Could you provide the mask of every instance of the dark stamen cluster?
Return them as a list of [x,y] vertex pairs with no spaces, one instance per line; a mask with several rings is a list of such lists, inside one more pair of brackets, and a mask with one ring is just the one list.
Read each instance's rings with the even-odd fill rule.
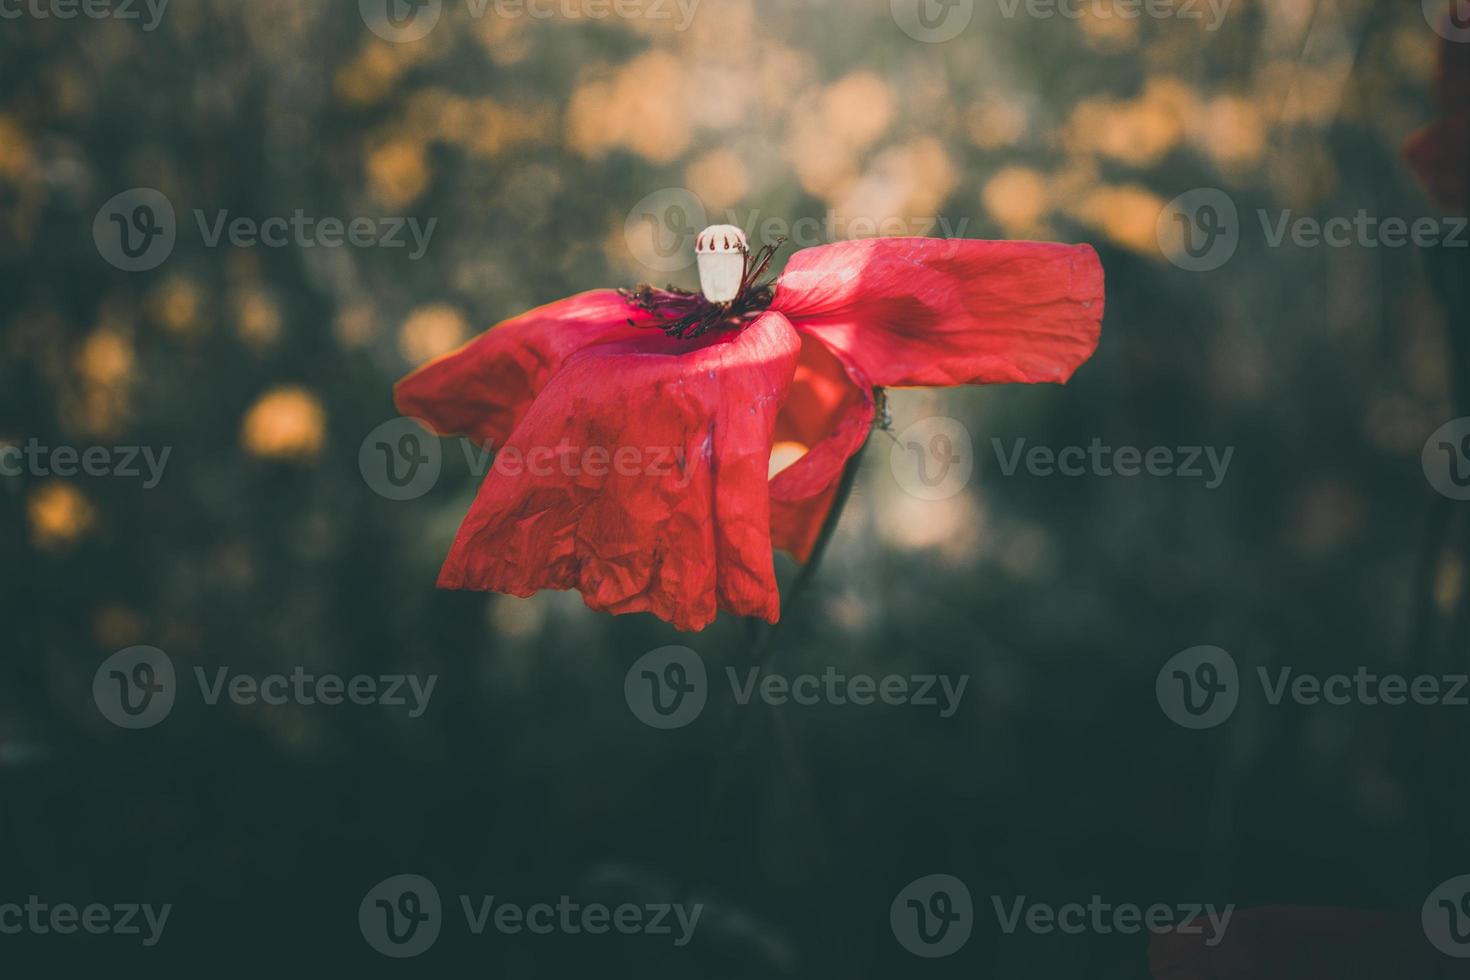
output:
[[736,297],[727,303],[711,303],[701,292],[691,292],[671,286],[661,289],[645,284],[632,289],[618,290],[630,304],[653,315],[658,320],[657,327],[669,336],[678,339],[693,339],[725,326],[742,326],[768,308],[774,296],[772,281],[759,282],[785,240],[783,237],[753,253],[746,252],[742,278]]

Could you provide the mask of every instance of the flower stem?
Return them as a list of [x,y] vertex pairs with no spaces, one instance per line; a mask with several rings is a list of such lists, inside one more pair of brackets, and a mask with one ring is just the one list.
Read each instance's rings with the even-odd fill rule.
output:
[[788,621],[787,613],[796,606],[799,599],[808,589],[835,532],[842,513],[854,487],[867,444],[866,440],[847,462],[829,511],[819,532],[807,561],[802,566],[782,600],[782,620],[773,626],[757,620],[751,620],[755,627],[754,645],[756,666],[763,667],[774,649],[774,640],[782,623]]
[[[746,755],[751,730],[749,720],[756,712],[754,703],[747,706],[731,705],[736,716],[730,725],[728,737],[722,740],[721,759],[706,795],[699,825],[700,829],[690,863],[694,871],[686,882],[686,889],[697,887],[703,877],[721,830],[725,806],[739,763]],[[783,618],[774,626],[752,618],[748,635],[753,663],[760,675],[773,655],[780,626],[788,621],[790,612],[814,579],[821,560],[834,534],[842,513],[851,495],[866,447],[866,441],[847,462],[830,508],[807,561],[801,568],[782,601]],[[806,782],[791,745],[782,745],[788,773],[797,784]],[[777,726],[776,737],[785,739],[786,728]]]

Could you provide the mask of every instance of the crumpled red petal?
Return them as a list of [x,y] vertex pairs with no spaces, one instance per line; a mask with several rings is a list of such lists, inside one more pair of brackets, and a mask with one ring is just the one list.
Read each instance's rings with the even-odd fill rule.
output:
[[1149,950],[1150,973],[1155,980],[1341,980],[1347,976],[1364,980],[1433,980],[1466,975],[1465,966],[1434,950],[1416,919],[1373,912],[1341,909],[1279,906],[1235,911],[1216,946],[1208,946],[1213,930],[1208,921],[1194,920],[1200,931],[1189,933],[1172,932],[1153,936]]
[[1103,270],[1094,250],[1088,245],[915,238],[875,238],[808,249],[795,253],[779,280],[772,308],[783,313],[803,332],[817,336],[880,386],[924,386],[1016,382],[1064,382],[1096,349],[1104,307]]
[[[528,409],[533,399],[568,356],[592,344],[642,335],[649,316],[630,307],[616,290],[595,290],[546,305],[499,324],[457,350],[424,365],[398,382],[395,388],[395,400],[399,413],[425,421],[440,435],[465,435],[480,445],[503,443]],[[631,318],[639,327],[628,325]]]
[[[775,622],[780,614],[771,548],[768,470],[777,415],[788,394],[800,350],[800,339],[783,316],[768,312],[744,329],[681,342],[645,330],[636,338],[593,346],[568,356],[525,413],[498,456],[458,534],[439,578],[441,588],[492,590],[526,597],[543,588],[580,590],[589,608],[615,613],[648,611],[683,630],[699,630],[714,620],[718,608]],[[619,452],[638,454],[638,465],[616,466]],[[615,464],[599,463],[603,451]]]
[[815,337],[804,337],[791,394],[777,421],[775,440],[799,443],[808,447],[806,454],[770,480],[772,545],[791,553],[798,561],[807,561],[833,502],[845,467],[850,457],[860,449],[871,431],[875,410],[873,387],[856,367],[846,363]]
[[1450,211],[1464,213],[1467,209],[1467,181],[1470,177],[1470,110],[1435,122],[1413,134],[1404,145],[1403,155],[1418,176],[1426,191],[1436,204]]

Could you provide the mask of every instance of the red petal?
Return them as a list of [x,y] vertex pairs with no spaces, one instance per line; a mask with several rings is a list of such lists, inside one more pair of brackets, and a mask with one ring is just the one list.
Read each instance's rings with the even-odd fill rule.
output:
[[773,544],[806,562],[831,507],[847,461],[863,445],[871,430],[875,409],[872,386],[857,368],[844,362],[815,337],[805,337],[790,396],[778,419],[775,440],[801,443],[809,448],[805,455],[771,479],[771,532]]
[[1404,157],[1417,174],[1430,197],[1440,206],[1450,211],[1463,212],[1467,209],[1467,172],[1470,168],[1470,112],[1463,112],[1434,123],[1412,135],[1404,146]]
[[1347,976],[1367,980],[1432,980],[1463,975],[1464,967],[1430,947],[1418,922],[1378,913],[1352,910],[1280,906],[1238,911],[1233,915],[1216,946],[1206,945],[1215,935],[1210,922],[1195,920],[1200,930],[1192,934],[1168,933],[1153,936],[1149,951],[1150,971],[1155,980],[1341,980]]
[[440,435],[464,434],[481,445],[504,442],[540,390],[568,356],[591,344],[643,334],[643,330],[628,326],[628,319],[645,320],[646,315],[632,309],[614,289],[587,292],[538,308],[499,324],[455,351],[426,364],[397,383],[394,399],[400,413],[426,421]]
[[772,307],[849,359],[876,384],[933,386],[971,383],[1064,382],[1097,346],[1104,304],[1102,268],[1091,246],[914,238],[877,238],[806,249],[794,255],[780,278]]
[[[768,313],[745,329],[681,343],[644,330],[638,338],[594,346],[569,357],[540,393],[500,453],[459,533],[439,579],[441,587],[491,590],[526,596],[542,588],[579,589],[590,608],[616,613],[648,611],[684,630],[700,630],[714,619],[717,607],[774,622],[780,615],[771,549],[768,472],[776,416],[788,393],[801,342],[785,317]],[[615,461],[619,451],[639,453],[638,465],[603,466],[587,454],[601,448]]]

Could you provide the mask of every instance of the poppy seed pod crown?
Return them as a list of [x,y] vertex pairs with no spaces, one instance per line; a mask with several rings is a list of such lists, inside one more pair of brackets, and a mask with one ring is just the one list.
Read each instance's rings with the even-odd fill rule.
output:
[[726,303],[735,299],[739,292],[743,276],[748,245],[746,235],[739,227],[731,225],[716,225],[707,228],[697,236],[695,246],[702,292],[711,303]]

